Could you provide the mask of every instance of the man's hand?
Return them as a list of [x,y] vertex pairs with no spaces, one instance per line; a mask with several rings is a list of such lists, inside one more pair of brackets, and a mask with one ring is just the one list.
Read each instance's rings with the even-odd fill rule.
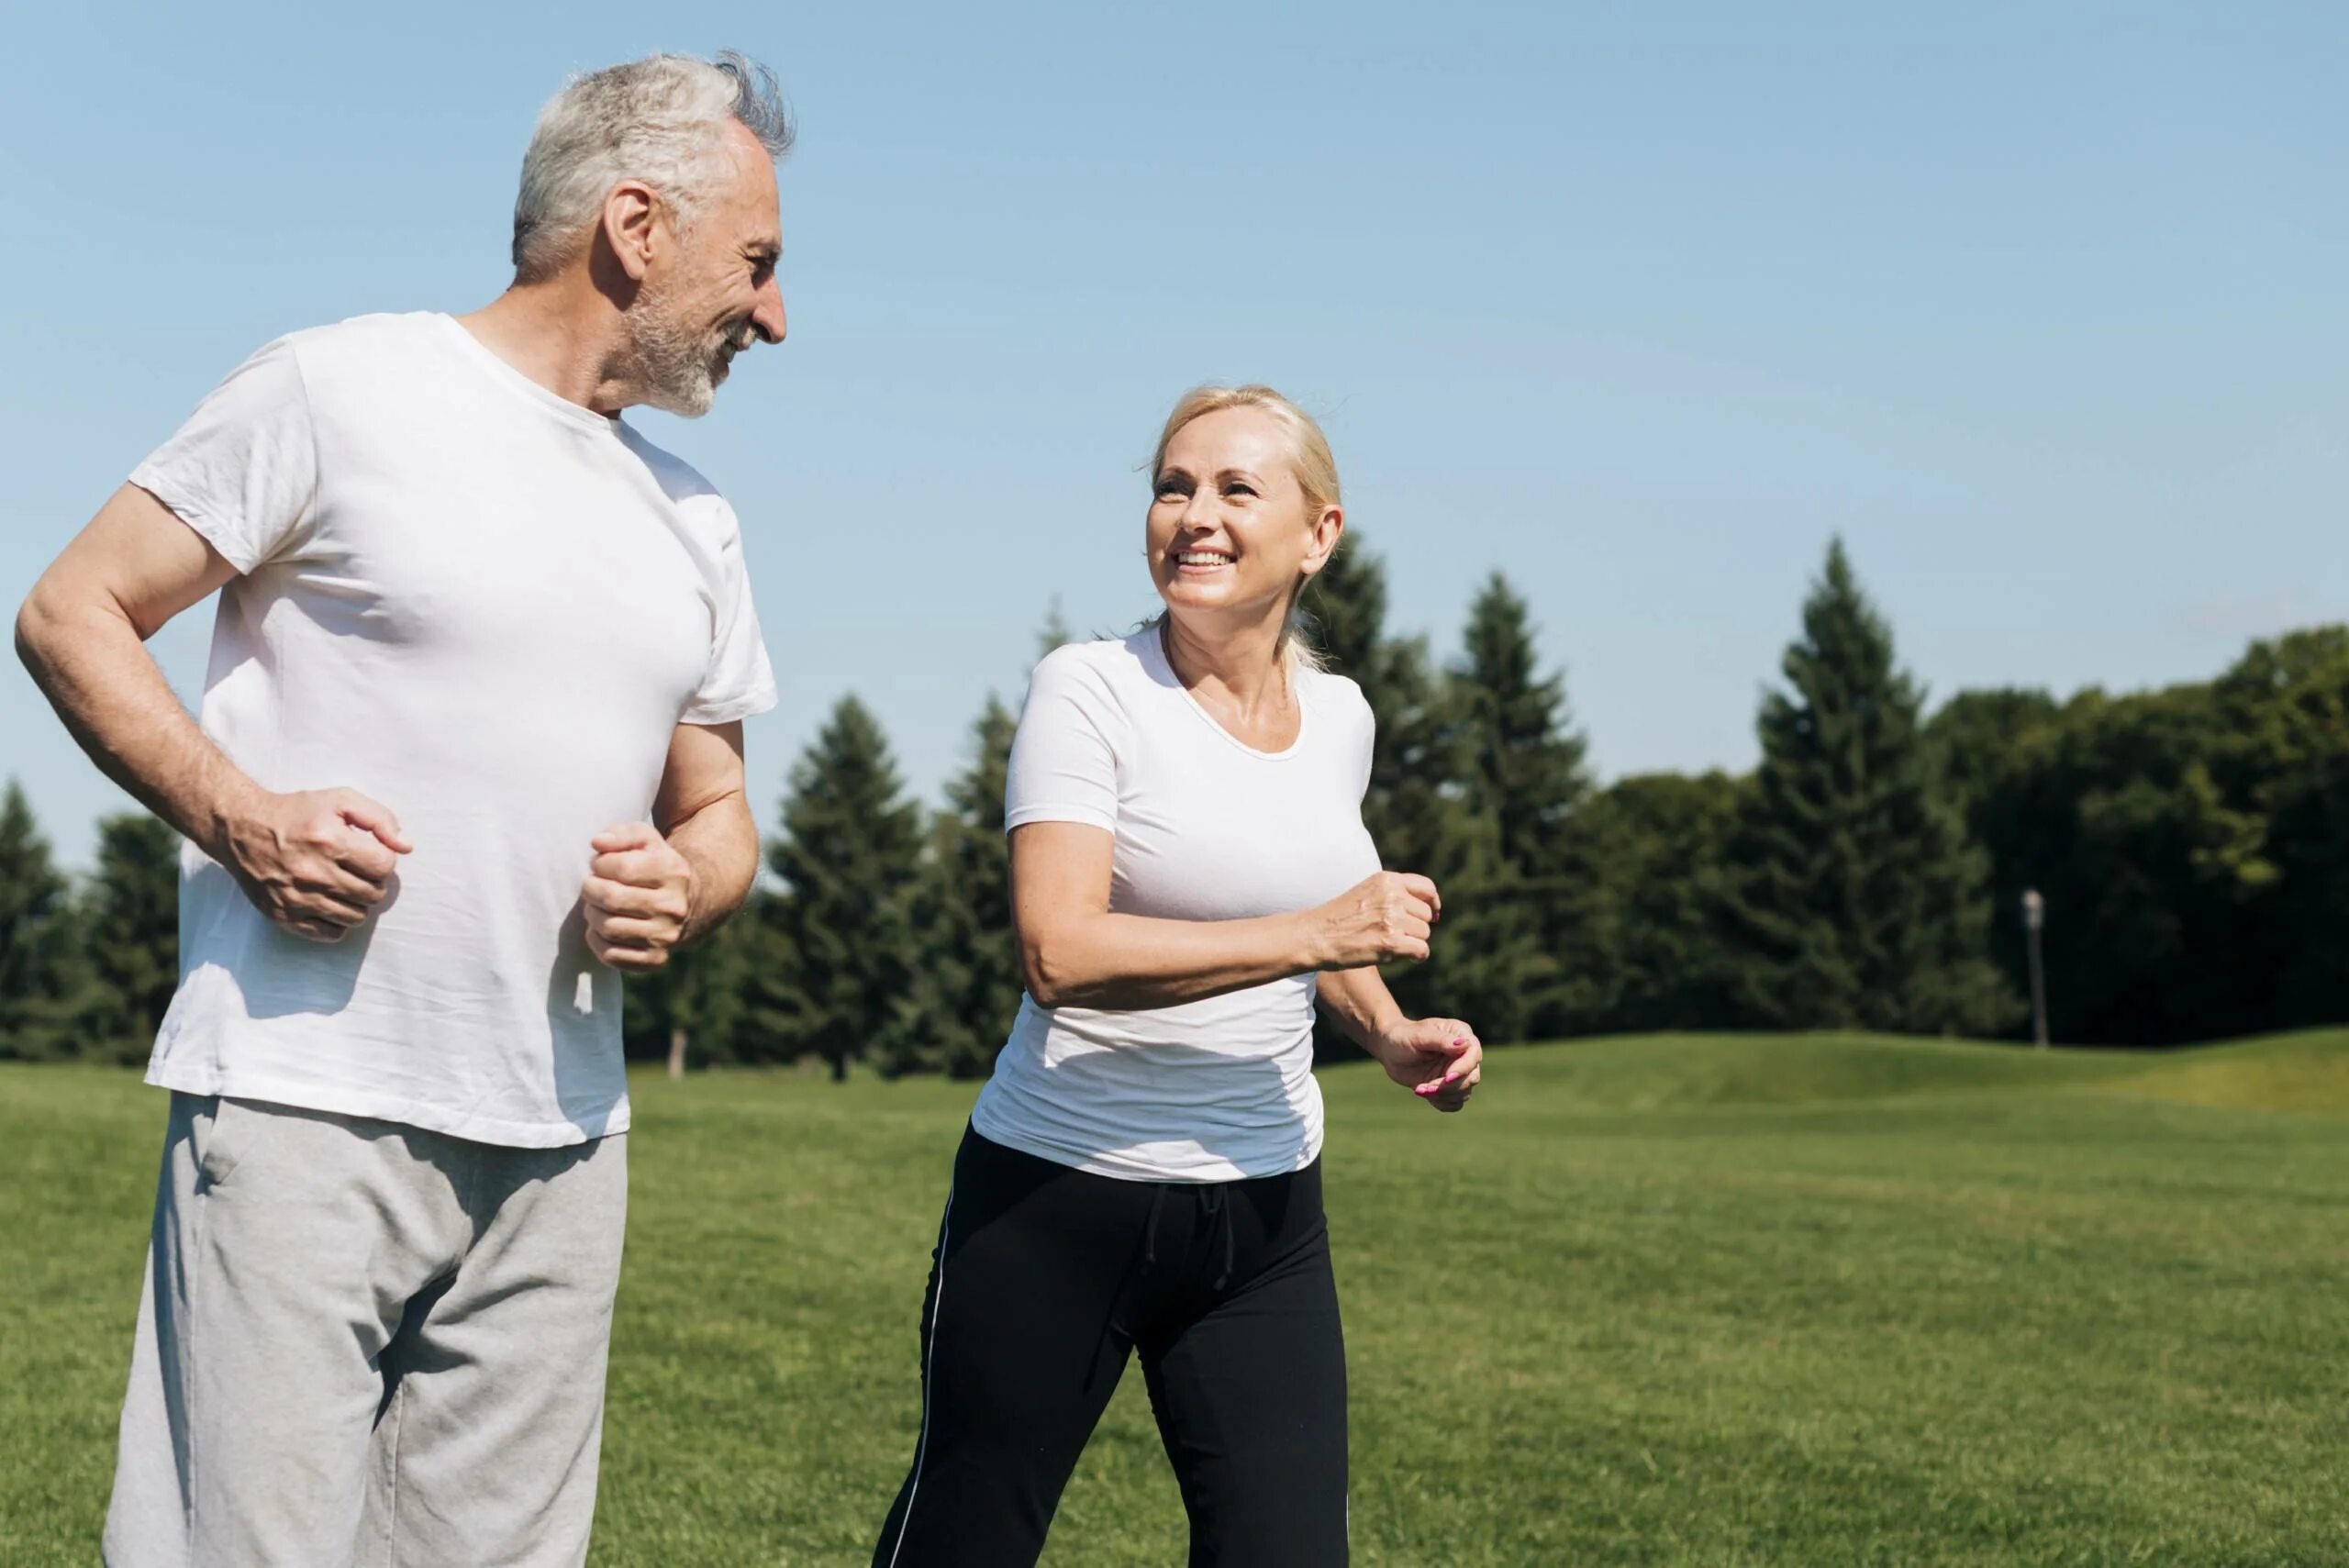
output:
[[1456,1018],[1400,1019],[1381,1035],[1373,1051],[1392,1079],[1442,1112],[1463,1109],[1481,1078],[1481,1044],[1469,1026]]
[[398,858],[413,851],[391,811],[351,789],[333,789],[282,795],[256,791],[254,806],[233,814],[225,824],[217,857],[255,906],[283,929],[309,940],[333,943],[366,919],[389,894]]
[[590,840],[596,854],[581,892],[589,949],[599,961],[625,973],[649,973],[662,966],[684,934],[691,911],[695,875],[692,864],[649,823],[633,823],[608,828]]

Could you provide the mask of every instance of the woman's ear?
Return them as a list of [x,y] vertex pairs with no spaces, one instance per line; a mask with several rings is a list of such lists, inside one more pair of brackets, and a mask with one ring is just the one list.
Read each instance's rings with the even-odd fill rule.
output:
[[1309,526],[1308,550],[1300,564],[1300,570],[1308,576],[1316,574],[1324,568],[1339,545],[1344,530],[1344,515],[1342,506],[1332,505],[1323,508],[1319,516]]

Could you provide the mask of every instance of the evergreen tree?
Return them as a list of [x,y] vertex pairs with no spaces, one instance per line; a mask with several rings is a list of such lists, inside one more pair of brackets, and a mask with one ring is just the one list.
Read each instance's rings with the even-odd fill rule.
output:
[[1860,590],[1839,539],[1803,608],[1804,636],[1788,648],[1782,667],[1790,690],[1768,693],[1757,719],[1763,758],[1735,827],[1724,904],[1728,936],[1737,950],[1731,992],[1742,1021],[1766,1028],[1858,1028],[1925,1033],[1987,1033],[2007,1026],[2019,1013],[2015,995],[1989,962],[1985,858],[1970,843],[1920,727],[1920,691],[1895,664],[1891,630]]
[[84,1055],[133,1064],[149,1059],[158,1028],[176,988],[178,974],[178,837],[166,824],[142,811],[110,817],[100,821],[97,866],[83,897],[80,922],[90,984],[84,990],[76,1022]]
[[1712,772],[1695,777],[1664,773],[1623,777],[1595,796],[1577,828],[1601,857],[1609,1004],[1597,1024],[1608,1032],[1720,1029],[1732,1020],[1724,989],[1729,971],[1711,911],[1742,785],[1724,773]]
[[1596,858],[1576,820],[1593,792],[1584,737],[1571,728],[1562,676],[1541,676],[1528,606],[1499,573],[1492,574],[1471,606],[1464,658],[1454,673],[1453,718],[1465,807],[1492,820],[1489,878],[1474,890],[1490,906],[1511,904],[1532,934],[1536,960],[1524,973],[1526,1027],[1536,1033],[1553,1034],[1587,1022],[1605,1006],[1601,908]]
[[814,1051],[842,1079],[852,1060],[886,1046],[908,992],[913,945],[907,895],[919,872],[922,831],[919,808],[903,798],[901,783],[877,720],[855,697],[843,697],[793,770],[783,812],[785,835],[769,848],[769,866],[785,886],[761,911],[788,952],[781,968],[763,981],[751,1001],[750,1025],[793,1054]]
[[1049,605],[1046,617],[1037,634],[1037,656],[1039,660],[1063,645],[1077,639],[1074,632],[1066,619],[1059,595],[1054,595]]
[[50,846],[40,833],[23,789],[12,778],[0,800],[0,1057],[41,1060],[72,1054],[75,1046],[69,1011],[71,998],[80,986],[69,882],[52,864]]
[[755,889],[745,908],[692,947],[673,951],[668,963],[649,974],[629,977],[624,992],[624,1034],[627,1054],[634,1060],[668,1060],[677,1067],[776,1059],[781,1052],[762,1053],[749,1025],[759,976],[769,970],[777,940],[771,927],[758,917]]
[[1383,560],[1369,551],[1360,534],[1349,529],[1321,572],[1308,582],[1301,605],[1310,620],[1310,639],[1332,670],[1356,681],[1369,696],[1379,684],[1380,665],[1386,650],[1384,624],[1388,603]]
[[1005,796],[1008,760],[1017,727],[1013,715],[992,695],[974,728],[974,759],[968,771],[947,784],[949,808],[936,817],[910,906],[920,957],[881,1069],[891,1075],[937,1070],[960,1080],[985,1077],[1019,1009],[1023,991],[1010,905],[1009,863],[1005,822]]

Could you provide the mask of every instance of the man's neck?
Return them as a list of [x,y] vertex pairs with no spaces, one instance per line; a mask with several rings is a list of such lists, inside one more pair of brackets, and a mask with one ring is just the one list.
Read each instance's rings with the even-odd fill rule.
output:
[[610,417],[641,398],[629,374],[629,347],[617,312],[591,285],[566,273],[541,284],[518,284],[484,307],[456,319],[485,347],[528,378],[569,401]]

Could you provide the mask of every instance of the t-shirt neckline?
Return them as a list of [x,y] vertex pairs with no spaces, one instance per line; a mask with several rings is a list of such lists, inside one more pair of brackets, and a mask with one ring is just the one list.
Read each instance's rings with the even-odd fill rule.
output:
[[1153,623],[1141,634],[1145,659],[1154,675],[1162,675],[1200,721],[1228,744],[1250,758],[1275,762],[1290,761],[1300,754],[1311,723],[1309,702],[1306,699],[1302,672],[1291,671],[1291,682],[1298,708],[1299,721],[1297,732],[1286,747],[1277,751],[1260,750],[1242,741],[1205,708],[1174,671],[1163,647],[1164,630],[1163,623]]
[[548,411],[584,428],[608,435],[619,435],[627,428],[618,417],[607,417],[563,397],[531,379],[479,339],[461,320],[447,313],[434,312],[430,315],[460,346],[461,351],[511,390]]

